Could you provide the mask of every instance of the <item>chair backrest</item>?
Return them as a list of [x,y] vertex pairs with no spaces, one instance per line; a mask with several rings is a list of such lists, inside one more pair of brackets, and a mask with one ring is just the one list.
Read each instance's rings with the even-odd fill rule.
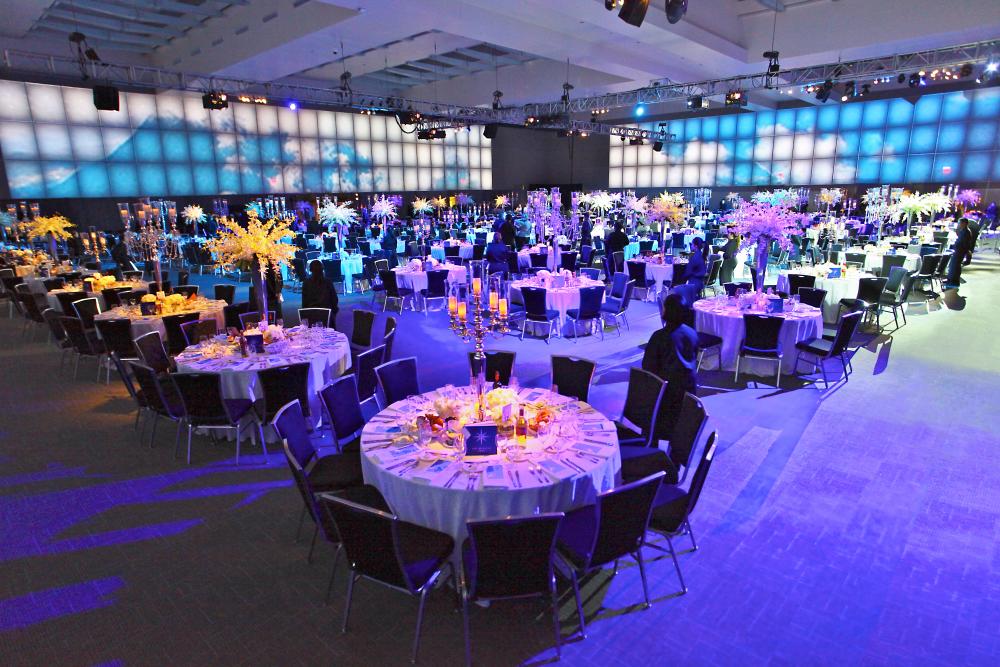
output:
[[438,269],[427,272],[427,277],[428,283],[426,296],[430,298],[444,297],[447,296],[447,280],[450,273],[448,269]]
[[832,355],[838,355],[843,353],[847,348],[859,325],[863,313],[859,311],[843,314],[840,318],[835,336],[830,353]]
[[49,328],[52,337],[56,342],[61,342],[67,339],[67,334],[60,320],[61,316],[58,311],[52,308],[48,308],[42,311],[42,316]]
[[947,271],[954,253],[944,253],[940,255],[936,269],[936,275],[940,277],[944,276]]
[[540,252],[532,252],[528,254],[531,268],[538,268],[543,269],[547,267],[548,255]]
[[131,321],[126,318],[116,318],[112,319],[103,319],[95,321],[96,328],[108,352],[114,352],[122,359],[135,358],[136,351],[131,334]]
[[845,253],[846,258],[846,262],[856,264],[862,265],[863,266],[866,260],[866,257],[865,253],[849,252]]
[[648,444],[653,432],[653,426],[659,411],[666,385],[665,381],[653,374],[637,367],[631,367],[629,373],[629,381],[622,416],[638,428]]
[[939,260],[939,256],[934,254],[924,254],[921,258],[921,265],[918,273],[923,276],[928,276],[933,275],[937,267]]
[[43,285],[46,291],[49,292],[57,289],[61,289],[64,287],[65,283],[64,279],[60,277],[56,277],[43,280]]
[[460,256],[460,246],[456,245],[448,245],[444,247],[444,256],[447,258],[456,258]]
[[571,272],[576,272],[578,252],[572,251],[563,251],[560,257],[560,267]]
[[100,304],[96,296],[82,299],[73,302],[72,306],[76,314],[80,319],[86,329],[93,329],[95,316],[101,312]]
[[387,406],[398,401],[420,393],[417,371],[417,361],[415,357],[407,357],[385,363],[375,368],[375,373]]
[[299,467],[305,469],[316,456],[317,452],[310,439],[307,424],[298,400],[293,400],[279,408],[271,420],[271,425],[281,439],[285,441],[290,453]]
[[600,280],[600,269],[596,268],[589,267],[587,268],[580,268],[580,277],[587,277],[594,280]]
[[825,289],[800,287],[797,292],[800,302],[804,304],[819,308],[821,308],[827,293]]
[[182,295],[186,297],[189,297],[193,295],[197,295],[199,291],[199,285],[180,285],[174,288],[173,293]]
[[[370,346],[372,342],[372,331],[376,316],[374,311],[363,309],[354,309],[352,312],[352,330],[351,341],[354,345],[366,347]],[[395,274],[390,271],[388,271],[393,277],[395,280]]]
[[621,304],[620,312],[623,313],[628,309],[636,284],[635,282],[630,280],[626,284],[623,298]]
[[68,338],[77,352],[81,354],[92,355],[96,353],[80,319],[75,317],[61,316],[59,320]]
[[644,286],[646,283],[646,263],[641,261],[631,261],[626,262],[627,273],[628,279],[634,281],[638,284]]
[[587,402],[589,398],[589,392],[596,367],[596,363],[587,359],[563,355],[551,355],[551,373],[552,379],[551,384],[557,391],[561,395],[572,397],[582,402]]
[[903,266],[893,266],[889,268],[887,275],[885,272],[881,275],[887,276],[887,281],[884,288],[884,292],[889,292],[895,294],[899,289],[904,278],[908,273]]
[[357,356],[355,363],[355,373],[357,377],[357,389],[360,401],[366,401],[375,395],[378,387],[378,380],[375,369],[387,361],[385,357],[386,349],[385,344],[368,349]]
[[310,414],[308,382],[311,365],[307,362],[291,364],[264,369],[257,372],[257,376],[262,389],[264,404],[264,417],[266,421],[273,418],[281,407],[294,400],[299,400],[301,411],[306,415]]
[[188,344],[187,338],[181,329],[181,325],[188,322],[196,322],[200,316],[199,312],[168,315],[161,318],[167,335],[167,348],[168,352],[171,356],[175,356],[184,350]]
[[526,314],[529,317],[535,317],[545,319],[547,310],[546,303],[546,289],[542,287],[523,286],[520,290],[522,296]]
[[787,278],[789,287],[789,294],[798,294],[800,288],[812,288],[815,286],[816,276],[803,274],[788,274]]
[[215,299],[225,301],[228,305],[232,305],[235,298],[236,286],[229,284],[216,284],[213,286],[214,296]]
[[214,337],[218,333],[216,320],[212,319],[189,320],[180,324],[180,328],[181,332],[184,337],[186,345],[189,346],[197,344],[204,340]]
[[472,256],[472,260],[481,260],[484,258],[486,249],[485,242],[485,235],[481,241],[477,233],[477,243],[473,245],[472,250],[473,251]]
[[581,245],[579,259],[579,263],[584,266],[589,266],[592,261],[594,249],[591,245]]
[[[484,376],[487,383],[491,383],[496,380],[498,373],[500,383],[507,386],[513,373],[513,368],[515,361],[516,353],[504,351],[487,351],[483,362],[485,363]],[[468,352],[468,357],[470,369],[470,376],[475,378],[477,365],[474,352]]]
[[590,286],[579,289],[580,296],[579,319],[592,319],[600,317],[600,310],[605,294],[603,286]]
[[332,518],[346,553],[348,562],[354,572],[395,587],[401,588],[413,593],[413,588],[402,564],[398,549],[397,532],[398,519],[395,515],[362,505],[332,494],[321,494],[319,500],[321,507]]
[[551,592],[553,585],[556,538],[564,514],[560,512],[526,516],[467,522],[470,549],[466,564],[466,586],[470,598],[492,599],[547,594]]
[[598,526],[594,543],[588,559],[588,567],[601,566],[638,550],[644,539],[652,510],[652,505],[666,472],[661,471],[647,477],[611,490],[598,495],[596,505]]
[[322,261],[324,277],[334,282],[344,282],[344,276],[342,270],[342,261],[339,259],[323,259]]
[[72,305],[75,301],[83,299],[87,297],[86,293],[82,291],[77,291],[75,292],[61,292],[56,295],[56,297],[60,305],[63,315],[74,317],[78,316]]
[[307,324],[311,326],[317,323],[321,323],[323,327],[329,328],[332,310],[328,308],[300,308],[298,311],[299,320],[301,324]]
[[149,407],[155,411],[165,415],[169,415],[175,418],[179,418],[184,415],[176,412],[180,406],[167,401],[164,396],[160,379],[156,371],[149,366],[135,361],[125,362],[142,391],[143,396]]
[[914,275],[908,272],[903,278],[902,287],[899,292],[898,301],[903,304],[907,303],[914,281]]
[[178,270],[178,286],[188,286],[189,284],[190,272],[186,270]]
[[882,269],[880,275],[885,276],[891,275],[892,268],[901,268],[905,265],[906,255],[895,255],[885,254],[882,259]]
[[140,360],[147,366],[151,368],[157,373],[165,373],[169,371],[170,367],[170,361],[158,331],[153,331],[136,338],[134,342],[136,351]]
[[242,324],[239,316],[250,311],[250,305],[247,301],[234,304],[223,306],[224,324],[226,328],[242,329]]
[[140,396],[136,390],[133,376],[131,370],[117,353],[112,351],[109,355],[122,382],[130,396],[136,402],[139,407],[146,407],[145,395]]
[[693,476],[688,491],[688,502],[685,514],[685,518],[691,515],[699,499],[716,451],[718,438],[718,431],[713,431],[707,440],[701,458]]
[[860,300],[871,303],[877,303],[881,296],[887,281],[887,277],[872,278],[860,278],[857,297]]
[[389,270],[384,270],[379,272],[379,276],[385,289],[386,295],[393,298],[399,298],[400,295],[396,272]]
[[624,297],[625,287],[629,280],[628,274],[618,272],[613,274],[611,282],[611,288],[610,295],[611,297],[620,299]]
[[356,439],[365,425],[365,420],[362,412],[358,390],[357,378],[349,373],[335,380],[321,389],[319,393],[324,406],[331,420],[332,429],[336,442],[341,445]]
[[186,416],[193,425],[223,425],[230,424],[231,420],[222,396],[221,374],[211,373],[195,372],[197,373],[175,373],[170,376],[183,403]]
[[669,437],[669,457],[676,467],[685,467],[681,479],[685,478],[689,470],[691,459],[708,419],[707,412],[701,400],[690,393],[684,394],[672,433]]
[[752,314],[747,313],[743,315],[745,333],[741,351],[756,352],[780,352],[780,332],[784,321],[782,317]]

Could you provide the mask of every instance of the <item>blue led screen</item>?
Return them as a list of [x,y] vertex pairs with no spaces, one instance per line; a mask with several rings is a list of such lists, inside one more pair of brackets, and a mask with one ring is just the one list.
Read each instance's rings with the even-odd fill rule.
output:
[[[913,103],[905,99],[879,100],[745,113],[667,121],[666,130],[677,137],[658,154],[650,145],[629,146],[616,137],[611,137],[609,184],[612,188],[812,185],[922,182],[965,183],[1000,180],[1000,88],[925,95]],[[655,121],[637,126],[654,131],[660,123]]]
[[376,116],[232,102],[227,110],[204,110],[201,95],[175,92],[155,94],[120,93],[120,111],[97,111],[89,89],[0,80],[0,148],[13,198],[198,195],[321,192],[492,189],[491,140],[482,137],[482,127],[448,132],[445,141],[417,141],[415,133],[405,134],[392,117]]

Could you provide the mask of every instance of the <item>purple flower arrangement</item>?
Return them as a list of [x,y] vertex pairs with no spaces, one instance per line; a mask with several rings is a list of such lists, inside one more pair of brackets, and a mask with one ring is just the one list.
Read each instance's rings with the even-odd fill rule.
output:
[[801,234],[803,226],[808,224],[810,216],[792,211],[784,206],[761,202],[748,202],[744,201],[733,211],[724,217],[722,221],[743,237],[742,246],[745,248],[756,245],[762,240],[766,246],[772,241],[777,242],[784,250],[792,247],[790,236]]

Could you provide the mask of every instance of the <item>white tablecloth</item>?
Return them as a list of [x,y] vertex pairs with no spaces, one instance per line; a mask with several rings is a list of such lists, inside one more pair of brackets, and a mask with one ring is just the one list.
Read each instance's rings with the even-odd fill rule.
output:
[[[517,404],[537,404],[540,400],[551,406],[555,416],[547,435],[529,437],[524,447],[525,462],[515,462],[520,456],[499,455],[455,460],[456,452],[433,439],[426,445],[400,441],[400,432],[389,432],[413,424],[417,415],[433,410],[430,403],[445,395],[453,395],[457,404],[471,405],[474,399],[467,387],[437,390],[393,404],[370,421],[362,433],[362,466],[365,482],[378,488],[396,514],[407,521],[444,532],[454,537],[458,551],[466,535],[467,520],[530,515],[536,512],[568,511],[594,502],[597,494],[615,487],[622,466],[614,424],[588,405],[541,389],[521,389]],[[531,461],[542,465],[545,472],[535,473]],[[405,461],[418,461],[416,468],[407,471]],[[535,408],[527,407],[526,414],[530,421]],[[436,474],[427,470],[436,464]]]
[[[346,253],[342,253],[338,255],[321,255],[320,260],[341,259],[341,270],[344,276],[344,287],[345,293],[349,293],[353,292],[353,283],[355,276],[359,276],[363,274],[363,255],[357,253],[353,254]],[[308,263],[306,268],[308,272]]]
[[[61,306],[58,299],[59,293],[72,292],[81,292],[82,288],[78,289],[70,288],[65,289],[52,290],[45,295],[49,306],[59,312],[61,312]],[[134,290],[148,290],[149,283],[141,281],[134,282],[116,283],[113,288],[129,287]],[[107,306],[105,300],[101,291],[97,291],[91,294],[86,294],[84,298],[88,298],[92,296],[97,298],[102,311],[106,310]]]
[[[333,329],[320,327],[307,329],[294,327],[286,330],[289,337],[287,342],[268,346],[265,354],[242,357],[237,347],[212,342],[189,347],[176,357],[177,372],[219,372],[222,377],[223,394],[227,398],[247,398],[255,400],[263,396],[257,388],[257,371],[307,361],[310,365],[308,388],[311,415],[318,423],[322,415],[318,393],[322,387],[343,374],[351,367],[350,345],[346,336]],[[213,355],[225,352],[220,358]]]
[[[533,278],[511,282],[509,286],[509,297],[516,302],[524,303],[520,293],[521,288],[526,286],[533,287],[546,287],[546,307],[551,310],[559,311],[560,318],[565,319],[566,311],[570,309],[578,309],[580,305],[580,288],[585,287],[598,286],[605,287],[603,282],[584,277],[578,277],[576,285],[556,288],[551,286],[551,280]],[[514,293],[518,294],[516,299]]]
[[[840,299],[847,298],[855,298],[857,295],[860,279],[866,277],[873,277],[873,274],[854,271],[848,271],[843,277],[834,279],[825,277],[827,272],[824,268],[822,275],[817,276],[814,287],[820,289],[826,290],[827,294],[824,298],[823,307],[823,313],[825,321],[834,322],[838,319]],[[788,270],[782,270],[779,274],[777,281],[777,290],[782,292],[789,293]],[[806,269],[792,272],[797,273],[808,274],[810,270]]]
[[[863,268],[868,271],[881,271],[883,258],[887,251],[872,248],[865,250],[858,248],[852,248],[845,251],[841,252],[841,260],[846,262],[846,253],[857,253],[864,252],[865,256],[865,262]],[[903,265],[907,271],[912,272],[919,269],[921,261],[920,254],[906,253],[901,252],[896,255],[904,255],[906,258]]]
[[[411,270],[405,267],[397,267],[393,269],[397,276],[397,286],[412,289],[416,292],[428,288],[428,282],[427,272],[422,270]],[[449,273],[448,280],[449,283],[467,283],[467,271],[465,267],[453,264],[441,264],[437,270],[448,269]]]
[[[527,269],[531,267],[531,262],[530,255],[537,255],[541,253],[540,248],[524,248],[518,252],[518,259],[519,267],[523,269]],[[557,265],[559,253],[559,248],[548,247],[547,253],[546,268],[551,271],[555,270]]]
[[[473,256],[473,244],[469,243],[458,244],[460,259],[471,259]],[[445,261],[445,245],[435,245],[431,247],[431,256],[441,262]],[[447,245],[455,245],[453,244],[444,244]]]
[[[124,318],[131,320],[131,331],[133,339],[154,331],[159,331],[162,340],[166,342],[166,331],[162,319],[163,315],[152,315],[146,316],[139,314],[139,306],[123,306],[104,311],[96,316],[94,320]],[[223,308],[228,304],[224,301],[200,298],[187,309],[166,314],[178,314],[186,312],[199,312],[199,319],[215,319],[220,330],[224,328],[225,322]]]
[[[744,337],[743,311],[729,305],[728,297],[722,296],[699,300],[694,305],[696,330],[722,337],[721,362],[722,368],[726,370],[734,369],[740,346]],[[778,314],[785,319],[779,338],[784,359],[782,365],[783,374],[794,374],[795,343],[804,340],[821,336],[823,331],[823,315],[819,309],[799,304],[800,312]],[[767,376],[776,374],[776,362],[746,358],[740,364],[741,372]]]
[[[656,282],[657,286],[661,285],[664,281],[672,282],[674,273],[674,265],[669,263],[659,264],[646,262],[646,277]],[[684,263],[678,263],[683,265]]]

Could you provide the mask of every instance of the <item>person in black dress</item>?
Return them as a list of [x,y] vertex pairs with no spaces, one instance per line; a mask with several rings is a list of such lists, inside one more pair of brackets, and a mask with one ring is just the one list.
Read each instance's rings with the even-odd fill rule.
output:
[[333,282],[325,277],[322,263],[318,260],[312,260],[309,265],[310,276],[302,283],[302,308],[329,308],[331,312],[330,322],[332,327],[339,309],[339,300]]
[[662,312],[663,327],[652,334],[646,347],[641,368],[666,381],[667,385],[661,406],[660,417],[657,424],[658,439],[669,440],[672,434],[685,392],[695,394],[697,389],[696,369],[697,365],[698,339],[697,332],[687,323],[693,319],[679,294],[671,292],[663,299]]
[[615,252],[623,252],[629,243],[629,237],[624,233],[621,222],[616,224],[613,232],[605,238],[605,251],[606,271],[608,276],[611,277],[615,271],[613,256]]
[[730,232],[726,243],[723,248],[723,260],[720,271],[720,282],[723,284],[732,282],[735,269],[737,265],[737,256],[739,251],[740,241],[739,237],[736,233]]

